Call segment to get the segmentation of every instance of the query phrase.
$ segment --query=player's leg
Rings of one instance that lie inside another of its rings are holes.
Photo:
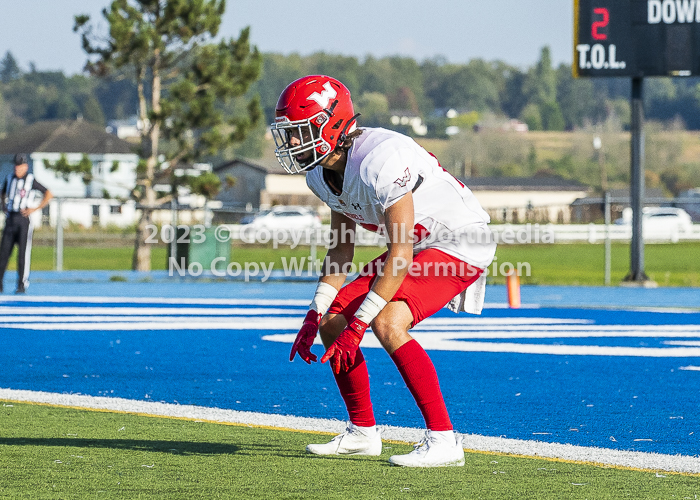
[[[346,371],[334,375],[337,386],[346,406],[350,422],[345,432],[336,437],[329,443],[308,445],[306,450],[315,454],[326,455],[345,454],[380,455],[382,447],[380,434],[375,421],[370,394],[370,385],[366,363],[361,349],[358,349],[354,364]],[[348,323],[348,318],[352,317],[369,290],[373,277],[368,275],[359,277],[341,290],[325,316],[321,320],[319,331],[324,347],[328,348],[340,334]]]
[[[464,465],[464,454],[460,439],[455,435],[440,388],[436,370],[428,354],[408,333],[410,328],[436,312],[473,282],[480,275],[475,268],[470,268],[466,277],[460,274],[460,261],[437,250],[426,250],[414,257],[414,266],[391,303],[385,307],[372,324],[373,331],[393,360],[415,400],[426,422],[427,432],[424,441],[409,454],[390,457],[390,461],[397,465],[426,467],[431,466]]]
[[[413,314],[405,301],[393,301],[388,304],[377,317],[372,324],[372,328],[375,335],[385,349],[389,353],[417,404],[424,418],[427,428],[434,431],[452,431],[452,425],[442,396],[436,371],[434,365],[426,352],[417,341],[412,338],[408,332],[413,322]]]
[[[358,349],[354,364],[346,371],[334,374],[335,380],[346,406],[350,422],[356,426],[369,428],[376,425],[370,394],[370,386],[367,366],[361,349]],[[346,319],[342,314],[329,314],[322,321],[320,328],[321,339],[326,349],[332,344],[348,323]]]
[[[420,467],[432,467],[464,464],[464,452],[461,445],[461,440],[455,435],[440,388],[437,373],[429,356],[416,340],[411,337],[408,330],[413,322],[413,314],[405,301],[395,301],[388,304],[372,323],[372,329],[382,345],[392,358],[424,418],[427,430],[424,441],[414,448],[414,451],[406,455],[395,455],[390,458],[391,463],[397,465]]]

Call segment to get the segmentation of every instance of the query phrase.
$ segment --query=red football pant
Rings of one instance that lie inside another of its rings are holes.
[[[414,256],[412,265],[425,272],[408,273],[391,301],[404,301],[412,313],[413,319],[412,327],[434,314],[474,282],[483,271],[437,249],[430,248],[422,251]],[[378,264],[386,259],[388,253],[384,253],[366,265],[358,277],[341,289],[329,309],[327,314],[342,314],[349,324],[374,283]]]
[[[355,425],[363,427],[368,427],[376,425],[370,395],[370,385],[368,373],[365,360],[361,350],[359,348],[356,355],[355,362],[347,372],[342,372],[334,375],[342,397],[346,405],[350,421]]]
[[[435,368],[427,353],[416,340],[411,340],[398,348],[391,356],[416,402],[425,420],[427,429],[435,431],[447,431],[453,429],[441,392],[437,375]]]

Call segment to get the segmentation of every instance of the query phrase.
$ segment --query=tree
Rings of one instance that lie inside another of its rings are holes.
[[[530,69],[524,83],[523,91],[528,98],[529,102],[538,105],[556,100],[557,94],[557,76],[555,71],[552,67],[550,49],[546,45],[541,51],[540,59],[534,68]]]
[[[7,128],[7,124],[9,111],[7,106],[1,93],[0,94],[0,137],[4,137]]]
[[[437,108],[453,108],[459,110],[472,110],[481,111],[492,110],[496,111],[500,109],[499,96],[499,89],[502,84],[491,65],[479,59],[471,61],[468,65],[456,65],[450,64],[436,67],[427,80],[427,94]]]
[[[565,123],[563,115],[559,105],[556,101],[548,101],[540,105],[540,112],[542,120],[542,125],[545,130],[558,131],[562,131],[565,127]]]
[[[81,179],[87,187],[91,183],[93,178],[92,173],[92,162],[85,153],[78,163],[70,163],[65,154],[61,154],[60,158],[54,163],[52,163],[47,160],[43,161],[45,167],[54,171],[60,177],[67,182],[70,178],[70,177],[75,175],[81,178]]]
[[[529,130],[538,131],[543,129],[542,118],[539,106],[533,103],[529,103],[523,110],[520,115],[520,119],[528,125]]]
[[[604,121],[606,115],[605,104],[605,99],[595,92],[593,79],[582,78],[574,79],[569,65],[561,64],[557,70],[557,101],[560,105],[566,129],[572,130],[583,126],[587,123],[596,123]]]
[[[564,128],[564,118],[557,102],[557,74],[552,67],[550,49],[546,45],[541,51],[540,59],[534,68],[529,71],[523,85],[523,91],[527,97],[528,104],[523,111],[523,115],[530,128],[537,130],[543,128],[547,130],[560,130]],[[541,124],[537,126],[537,116],[538,114]],[[537,107],[537,113],[531,108]]]
[[[395,92],[388,96],[388,100],[390,105],[393,110],[399,110],[412,112],[418,114],[419,112],[417,99],[411,89],[407,87],[399,87]]]
[[[378,92],[365,92],[354,100],[355,111],[361,113],[361,118],[363,126],[385,126],[389,121],[389,103],[385,95]]]
[[[136,270],[150,270],[150,246],[144,244],[154,209],[172,198],[172,194],[159,198],[154,188],[155,178],[170,177],[178,165],[206,157],[244,139],[247,133],[262,118],[258,98],[250,98],[243,114],[228,116],[221,111],[229,101],[243,96],[259,75],[262,62],[258,49],[249,45],[249,28],[242,29],[239,38],[212,43],[219,30],[226,0],[114,0],[102,13],[109,27],[107,35],[98,36],[87,15],[76,16],[74,30],[81,34],[83,48],[88,55],[87,69],[94,75],[106,76],[115,71],[130,70],[136,82],[139,119],[146,124],[141,133],[141,168],[137,169],[137,185],[133,193],[141,207],[132,266]],[[209,189],[199,187],[201,191],[211,193]]]
[[[92,95],[90,95],[83,104],[82,109],[82,113],[85,120],[89,122],[104,126],[105,122],[105,118],[104,113],[100,105],[98,100]]]
[[[0,63],[0,81],[3,83],[7,83],[13,80],[18,79],[21,75],[21,70],[16,60],[9,50],[7,51],[4,57]]]

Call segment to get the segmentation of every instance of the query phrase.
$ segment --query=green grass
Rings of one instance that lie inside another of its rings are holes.
[[[410,445],[386,443],[381,457],[314,457],[303,452],[306,443],[327,441],[329,436],[212,423],[18,403],[3,403],[0,407],[2,422],[0,429],[0,497],[42,499],[124,498],[211,499],[332,499],[421,498],[542,499],[580,498],[597,499],[694,498],[700,491],[698,476],[663,473],[664,478],[649,472],[484,453],[467,453],[465,467],[430,469],[405,469],[388,466],[388,455],[410,451]]]
[[[581,244],[521,245],[502,245],[498,247],[496,256],[498,265],[504,262],[515,264],[522,262],[530,262],[531,276],[521,278],[522,284],[571,285],[603,285],[605,250],[602,244]],[[645,270],[647,275],[661,286],[700,286],[700,243],[679,243],[675,244],[645,244]],[[628,244],[612,244],[611,249],[611,284],[619,284],[628,273],[630,266],[630,248]],[[504,279],[500,274],[493,279],[493,283],[504,283]]]
[[[514,264],[529,263],[531,275],[520,278],[522,284],[563,285],[604,285],[604,246],[600,244],[581,244],[499,245],[495,260],[498,266],[506,262]],[[646,244],[645,249],[645,268],[647,275],[661,286],[700,286],[700,243],[687,242],[674,244]],[[64,247],[64,270],[131,270],[132,246],[110,248]],[[232,259],[242,264],[246,262],[274,262],[274,269],[282,270],[282,257],[300,259],[309,256],[309,247],[272,249],[272,247],[234,246],[232,250]],[[611,284],[619,284],[629,271],[630,249],[629,244],[612,244]],[[34,246],[32,253],[32,270],[54,270],[54,248],[47,246]],[[155,245],[152,249],[152,270],[166,270],[167,248]],[[357,247],[354,262],[364,264],[384,251],[376,247]],[[490,282],[500,284],[505,282],[500,270],[497,275],[490,278]],[[322,259],[326,249],[318,247],[317,258]],[[12,255],[8,269],[14,269],[16,256]]]
[[[133,250],[133,246],[125,247],[104,248],[64,247],[63,270],[127,270],[131,269]],[[32,271],[41,270],[55,270],[55,250],[51,246],[36,246],[32,247],[31,267]],[[167,249],[163,247],[153,247],[151,260],[153,269],[166,269]],[[15,247],[8,264],[8,270],[16,270],[16,257],[17,251]]]

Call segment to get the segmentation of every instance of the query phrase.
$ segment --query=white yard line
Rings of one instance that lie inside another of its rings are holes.
[[[583,356],[623,356],[646,357],[700,357],[700,347],[644,347],[589,345],[569,345],[538,343],[495,342],[484,342],[460,340],[463,336],[441,332],[417,332],[412,334],[413,338],[426,350],[433,350],[459,352],[480,352]],[[295,341],[296,334],[271,334],[262,336],[262,340],[291,344]],[[361,345],[364,348],[381,348],[380,342],[372,335],[366,335]],[[660,333],[656,336],[665,337],[690,336],[697,337],[699,332],[676,332],[669,334]],[[517,334],[510,333],[510,337],[521,337]],[[321,341],[317,338],[314,344],[321,345]],[[582,332],[578,337],[586,337],[586,332]],[[504,334],[498,338],[508,338]]]
[[[40,306],[28,307],[13,307],[0,305],[0,316],[13,315],[31,318],[46,316],[72,316],[76,315],[88,317],[101,315],[110,316],[147,316],[151,315],[176,317],[186,315],[197,316],[201,315],[205,316],[254,315],[298,315],[302,317],[306,311],[295,308],[249,307],[218,307],[214,308],[196,307],[117,307],[86,306],[74,307],[69,306],[47,307]]]
[[[131,303],[136,304],[170,304],[193,305],[242,305],[265,306],[285,306],[290,307],[299,306],[308,307],[310,299],[266,299],[260,298],[242,299],[220,298],[198,298],[194,297],[188,298],[144,297],[113,297],[61,296],[43,296],[23,295],[19,296],[5,295],[0,295],[0,305],[4,302],[41,303],[60,303],[115,304]],[[509,304],[497,303],[484,303],[484,309],[507,309]],[[521,309],[535,309],[540,307],[534,304],[522,304]]]
[[[117,304],[121,303],[152,304],[188,304],[211,305],[247,305],[262,306],[266,305],[279,306],[308,306],[310,300],[292,299],[264,299],[260,298],[242,299],[210,298],[175,298],[153,297],[97,297],[75,296],[36,296],[30,295],[16,296],[6,295],[0,297],[0,302],[31,302],[54,303],[82,303]]]
[[[205,407],[81,395],[7,389],[0,389],[0,400],[37,403],[78,408],[93,409],[157,416],[242,424],[252,426],[334,433],[342,432],[345,425],[343,421],[239,411]],[[696,456],[670,455],[540,442],[465,434],[463,444],[466,449],[474,451],[504,453],[539,458],[547,458],[595,464],[601,464],[647,470],[700,474],[700,458]],[[404,442],[418,442],[422,436],[423,429],[384,426],[382,434],[383,439]]]

